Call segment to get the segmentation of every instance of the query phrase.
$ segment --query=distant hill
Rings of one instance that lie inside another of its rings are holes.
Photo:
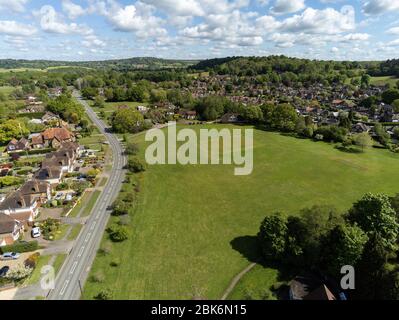
[[[0,60],[0,69],[40,69],[42,70],[50,68],[65,67],[75,67],[101,69],[111,69],[120,71],[137,70],[158,70],[162,69],[185,68],[189,66],[197,64],[199,60],[171,60],[146,57],[137,57],[137,58],[97,61],[85,61],[81,62],[67,61],[37,60],[22,60],[6,59]]]

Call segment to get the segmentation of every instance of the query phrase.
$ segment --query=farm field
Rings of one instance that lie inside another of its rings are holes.
[[[117,111],[118,107],[124,105],[134,108],[141,105],[146,107],[147,103],[133,102],[106,102],[104,108],[93,107],[93,108],[95,111],[96,112],[100,112],[102,111],[106,113],[112,113],[116,111]],[[91,107],[93,103],[94,102],[90,102]]]
[[[295,138],[276,133],[254,130],[254,170],[251,176],[233,176],[234,166],[180,166],[151,166],[141,177],[140,192],[136,208],[132,211],[129,239],[125,242],[111,245],[112,251],[106,255],[97,255],[90,275],[103,274],[105,279],[100,283],[88,280],[84,289],[83,299],[92,299],[104,288],[113,289],[114,299],[191,299],[195,297],[220,299],[233,278],[257,258],[255,239],[260,223],[266,215],[278,212],[285,214],[296,214],[300,209],[316,205],[334,205],[343,212],[367,192],[384,192],[392,195],[398,192],[399,164],[399,155],[383,150],[371,149],[364,153],[346,153],[335,149],[334,145]],[[231,299],[242,298],[245,293],[243,284],[248,283],[253,287],[257,284],[268,286],[273,284],[277,276],[277,270],[257,267],[242,280],[231,294]],[[144,135],[132,138],[141,145],[141,157],[145,150]],[[109,267],[116,258],[122,263],[117,267]],[[222,128],[210,125],[190,128]],[[109,244],[108,236],[104,235],[103,244]],[[110,223],[119,221],[113,216]],[[241,127],[227,126],[232,129]]]

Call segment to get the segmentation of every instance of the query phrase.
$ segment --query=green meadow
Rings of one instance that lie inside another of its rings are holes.
[[[115,299],[190,299],[194,297],[220,299],[233,278],[257,258],[255,239],[260,223],[265,216],[277,212],[284,214],[294,214],[303,208],[315,205],[333,205],[343,212],[366,192],[383,192],[392,195],[399,192],[399,156],[384,150],[371,149],[363,153],[345,153],[326,143],[300,139],[271,132],[254,130],[254,170],[250,176],[234,176],[234,165],[204,165],[188,166],[176,165],[150,166],[145,173],[139,176],[141,183],[136,207],[131,210],[131,222],[129,228],[129,239],[123,243],[113,244],[110,254],[97,255],[91,273],[104,275],[102,283],[89,280],[85,286],[83,299],[92,299],[104,288],[113,289]],[[242,280],[256,288],[257,282],[261,286],[270,286],[276,279],[276,271],[257,267]],[[231,298],[242,298],[245,290],[241,282],[231,294]],[[141,145],[141,156],[143,156],[146,144],[142,135],[131,138]],[[122,263],[117,267],[110,267],[111,262],[117,259]],[[111,217],[111,223],[117,222],[119,218]],[[110,241],[105,233],[103,243]],[[209,125],[195,128],[221,127]],[[134,188],[128,184],[125,188]],[[244,128],[231,126],[227,128]]]

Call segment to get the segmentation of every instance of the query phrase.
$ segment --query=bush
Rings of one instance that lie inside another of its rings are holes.
[[[123,199],[124,202],[129,203],[133,203],[135,200],[135,194],[133,192],[130,192],[126,193],[126,194]]]
[[[112,207],[113,209],[112,215],[114,216],[118,216],[127,215],[129,211],[129,205],[125,202],[118,199],[113,203]]]
[[[130,225],[131,220],[129,215],[124,215],[119,218],[118,225],[122,226],[126,226]]]
[[[111,289],[107,288],[97,293],[99,294],[94,297],[97,300],[111,300],[113,297],[113,293]]]
[[[131,155],[137,155],[139,151],[139,147],[138,144],[134,143],[127,143],[126,150],[126,154]]]
[[[128,239],[128,233],[125,227],[121,226],[116,226],[116,228],[114,228],[110,234],[110,239],[115,242],[122,242]]]
[[[146,164],[136,157],[132,157],[134,158],[130,158],[128,161],[127,169],[132,172],[135,173],[143,172],[146,171]]]
[[[19,281],[24,279],[31,275],[31,274],[33,271],[33,269],[25,266],[22,266],[17,269],[15,269],[11,270],[7,273],[6,278],[14,281]]]
[[[9,176],[4,176],[6,177],[0,177],[0,188],[6,187],[19,185],[23,183],[23,181],[21,178]]]
[[[38,250],[38,248],[39,246],[37,241],[31,241],[29,242],[16,242],[12,245],[4,246],[0,248],[0,251],[3,253],[10,252],[14,252],[21,253],[30,252]]]
[[[59,229],[61,224],[60,221],[54,219],[48,218],[48,219],[41,223],[40,226],[43,236],[44,239],[47,240],[54,240],[55,236]]]
[[[38,259],[39,259],[40,255],[40,253],[34,253],[25,260],[24,263],[25,266],[30,268],[33,269],[36,267]]]

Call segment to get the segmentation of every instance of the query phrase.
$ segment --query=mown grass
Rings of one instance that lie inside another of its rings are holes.
[[[334,205],[341,211],[347,210],[352,203],[368,192],[384,192],[392,195],[398,192],[399,156],[388,151],[372,149],[364,153],[346,153],[335,149],[333,145],[305,140],[270,132],[254,130],[254,172],[248,176],[234,176],[234,165],[218,166],[205,165],[187,166],[175,165],[151,166],[143,176],[138,204],[132,214],[132,221],[129,227],[130,237],[126,242],[112,245],[112,252],[108,255],[99,255],[94,262],[92,273],[102,271],[106,279],[101,283],[87,282],[84,292],[84,299],[92,299],[101,289],[108,287],[112,289],[116,299],[190,299],[196,296],[212,299],[219,299],[234,277],[257,257],[257,249],[254,245],[254,238],[264,217],[273,213],[296,214],[300,209],[316,205]],[[144,136],[140,135],[133,140],[141,144],[141,157],[145,150]],[[117,268],[109,268],[110,261],[117,258],[123,263]],[[274,272],[265,270],[265,274],[273,275],[266,283],[273,283]],[[219,126],[200,126],[194,128],[222,128]],[[263,287],[262,276],[255,276]],[[102,243],[109,241],[106,234]],[[117,218],[112,218],[111,223],[117,222]],[[226,126],[230,128],[244,128],[243,127]],[[257,283],[255,278],[251,283]]]
[[[61,254],[56,256],[53,266],[55,274],[56,275],[57,275],[61,268],[67,256],[66,254]]]
[[[96,190],[92,195],[87,203],[87,205],[84,209],[83,213],[82,213],[81,217],[85,217],[91,214],[92,211],[94,206],[96,203],[102,191]]]
[[[48,255],[46,256],[40,256],[38,260],[35,268],[30,276],[24,283],[26,285],[31,285],[35,284],[39,282],[41,277],[41,270],[44,266],[48,265],[51,258],[52,257]]]
[[[86,191],[79,201],[79,202],[72,210],[68,217],[74,218],[72,217],[77,217],[77,216],[84,205],[86,204],[92,193],[91,191]]]
[[[84,225],[79,224],[72,226],[72,229],[67,238],[68,241],[72,241],[76,239],[78,237],[83,226]]]
[[[386,84],[390,84],[391,87],[396,87],[397,84],[399,80],[399,78],[394,77],[390,76],[385,76],[381,77],[371,77],[370,84],[378,86],[385,86]]]

